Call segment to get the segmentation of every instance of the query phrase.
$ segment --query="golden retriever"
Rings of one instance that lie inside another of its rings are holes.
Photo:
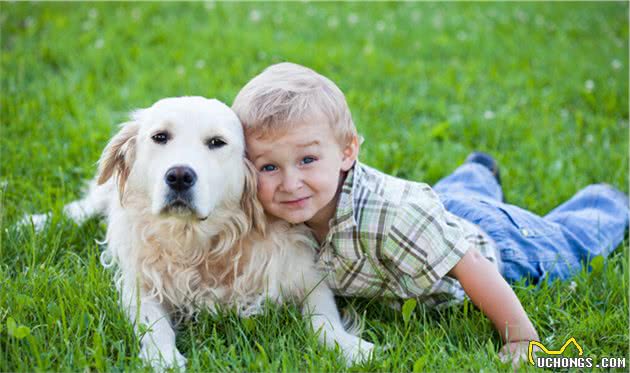
[[[103,254],[103,263],[116,269],[116,285],[121,294],[122,306],[141,338],[141,359],[156,368],[185,367],[187,361],[176,348],[172,314],[191,316],[203,306],[212,310],[218,305],[235,307],[243,317],[259,312],[265,299],[299,301],[321,343],[329,347],[338,344],[348,363],[367,359],[374,345],[344,330],[331,290],[326,286],[325,273],[315,268],[314,252],[306,227],[289,225],[281,221],[268,222],[256,197],[256,175],[246,158],[243,132],[237,116],[222,102],[201,97],[179,97],[160,100],[149,108],[135,111],[105,148],[99,161],[98,173],[85,197],[66,206],[63,211],[78,223],[98,213],[107,218],[106,248]],[[28,217],[39,229],[46,221],[46,214]]]

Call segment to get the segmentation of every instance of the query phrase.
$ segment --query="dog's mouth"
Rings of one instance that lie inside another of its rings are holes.
[[[197,211],[192,202],[192,197],[191,199],[190,193],[169,193],[166,198],[165,204],[161,211],[162,214],[177,215],[190,215],[192,214],[197,215]]]

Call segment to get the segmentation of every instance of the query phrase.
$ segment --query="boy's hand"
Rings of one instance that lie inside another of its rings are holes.
[[[511,361],[513,368],[517,368],[524,362],[528,361],[528,353],[529,341],[518,341],[516,342],[510,342],[504,345],[501,349],[499,353],[499,357],[502,362],[506,363]]]

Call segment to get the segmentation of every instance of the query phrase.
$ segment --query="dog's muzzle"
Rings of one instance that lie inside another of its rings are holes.
[[[192,188],[195,184],[197,180],[197,176],[195,172],[192,168],[185,166],[174,166],[167,170],[164,180],[169,189],[165,201],[164,212],[175,213],[190,213],[195,211],[193,200]]]

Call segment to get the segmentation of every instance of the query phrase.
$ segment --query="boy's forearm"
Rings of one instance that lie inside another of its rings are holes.
[[[538,335],[521,304],[514,292],[507,283],[496,270],[491,270],[487,272],[488,277],[498,276],[497,282],[491,284],[487,290],[475,293],[480,287],[473,285],[468,287],[464,286],[465,290],[475,305],[480,308],[493,323],[503,339],[506,343],[510,342],[521,341],[538,340]],[[483,281],[483,279],[477,279],[477,281]]]
[[[517,297],[514,292],[497,270],[492,263],[482,256],[475,250],[470,250],[452,270],[451,275],[459,280],[466,293],[477,307],[491,320],[505,342],[524,341],[538,339],[538,335]]]

